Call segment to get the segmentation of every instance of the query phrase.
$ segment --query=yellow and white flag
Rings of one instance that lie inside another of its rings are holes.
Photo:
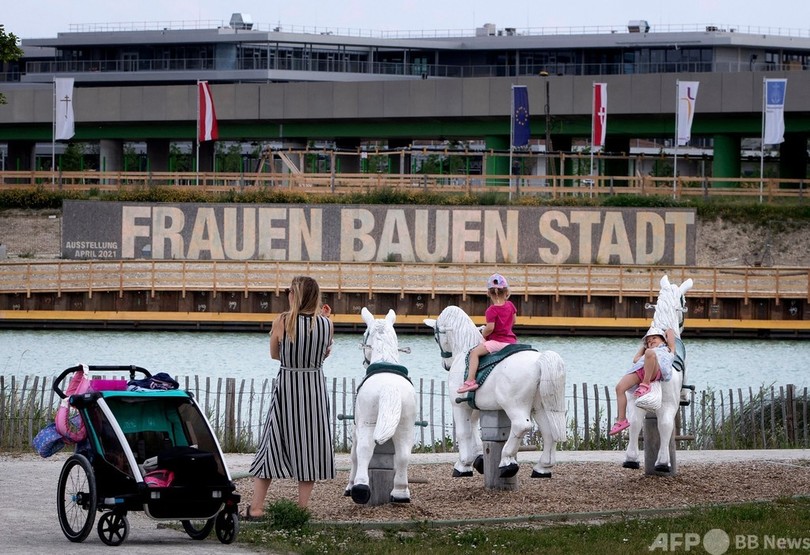
[[[70,140],[75,134],[74,126],[73,93],[74,78],[54,78],[54,140]]]

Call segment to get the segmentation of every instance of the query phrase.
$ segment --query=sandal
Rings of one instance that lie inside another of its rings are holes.
[[[265,516],[264,514],[257,516],[251,514],[250,510],[250,506],[248,506],[244,514],[239,516],[241,521],[248,522],[256,522],[265,520]]]
[[[640,383],[634,393],[634,396],[638,398],[643,396],[649,393],[650,389],[651,389],[649,384]]]
[[[474,391],[479,387],[478,383],[474,380],[466,380],[457,391],[457,393],[463,393],[467,392]]]
[[[624,420],[617,421],[609,431],[609,435],[615,435],[625,429],[629,427],[629,421],[626,419],[622,419]]]

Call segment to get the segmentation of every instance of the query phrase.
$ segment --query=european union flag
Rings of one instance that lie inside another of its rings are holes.
[[[528,91],[526,86],[512,86],[513,98],[512,106],[513,108],[512,119],[512,147],[524,147],[528,145],[530,137]]]
[[[784,142],[784,134],[785,130],[784,117],[784,109],[787,79],[768,79],[764,79],[765,87],[764,93],[765,97],[763,144],[779,144]]]

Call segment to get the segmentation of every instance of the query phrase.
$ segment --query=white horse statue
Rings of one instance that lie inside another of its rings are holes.
[[[354,414],[354,430],[351,454],[351,468],[348,485],[343,495],[350,496],[357,504],[366,504],[371,497],[368,468],[376,445],[382,445],[391,439],[395,448],[394,463],[394,485],[389,497],[392,502],[410,503],[410,491],[408,485],[408,466],[414,441],[414,429],[416,417],[416,393],[404,367],[399,365],[399,354],[398,341],[394,326],[397,314],[391,309],[384,319],[375,319],[365,306],[361,311],[361,315],[367,326],[363,341],[364,363],[367,372],[357,391]]]
[[[459,444],[459,457],[454,466],[453,477],[471,476],[473,467],[483,474],[483,450],[479,427],[479,410],[504,410],[511,423],[509,437],[503,446],[499,469],[500,478],[513,477],[519,469],[516,456],[522,439],[531,430],[533,422],[538,426],[543,440],[543,451],[539,460],[533,468],[532,477],[551,477],[551,470],[556,462],[556,443],[566,438],[565,405],[565,367],[560,355],[552,351],[523,350],[510,355],[497,364],[483,383],[474,393],[475,409],[466,401],[453,403],[453,410],[457,440]],[[451,392],[455,391],[465,379],[467,353],[484,340],[481,333],[467,314],[458,306],[447,306],[436,320],[426,318],[425,324],[433,328],[435,338],[440,347],[444,369],[449,370],[448,385]]]
[[[652,325],[662,330],[673,329],[676,337],[676,350],[672,376],[669,381],[653,382],[654,387],[661,386],[661,407],[654,411],[657,418],[657,424],[660,440],[660,445],[654,468],[656,472],[670,472],[670,442],[674,431],[675,417],[680,406],[686,359],[685,349],[680,337],[683,330],[684,314],[687,310],[685,298],[685,294],[693,285],[692,279],[688,279],[679,286],[671,283],[665,274],[660,281],[660,290],[654,313]],[[629,425],[629,437],[624,468],[640,469],[639,460],[638,439],[646,413],[642,408],[635,405],[637,401],[644,398],[636,398],[630,390],[626,394],[628,401],[627,408]]]

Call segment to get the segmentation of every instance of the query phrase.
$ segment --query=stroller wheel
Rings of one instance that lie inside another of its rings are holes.
[[[215,528],[217,537],[222,544],[229,544],[234,542],[238,533],[239,526],[238,521],[238,515],[234,512],[230,512],[222,511],[217,515]]]
[[[97,507],[96,484],[94,472],[90,463],[86,457],[80,454],[73,454],[66,461],[61,471],[58,484],[57,501],[57,509],[60,526],[65,536],[72,542],[81,542],[85,540],[91,531],[95,519]]]
[[[208,537],[215,524],[215,517],[207,520],[182,520],[181,523],[185,532],[188,534],[191,539],[198,540],[203,540]]]
[[[97,528],[98,534],[103,543],[109,546],[117,546],[122,544],[127,538],[129,531],[129,525],[128,520],[125,515],[113,511],[105,513],[100,517]]]

